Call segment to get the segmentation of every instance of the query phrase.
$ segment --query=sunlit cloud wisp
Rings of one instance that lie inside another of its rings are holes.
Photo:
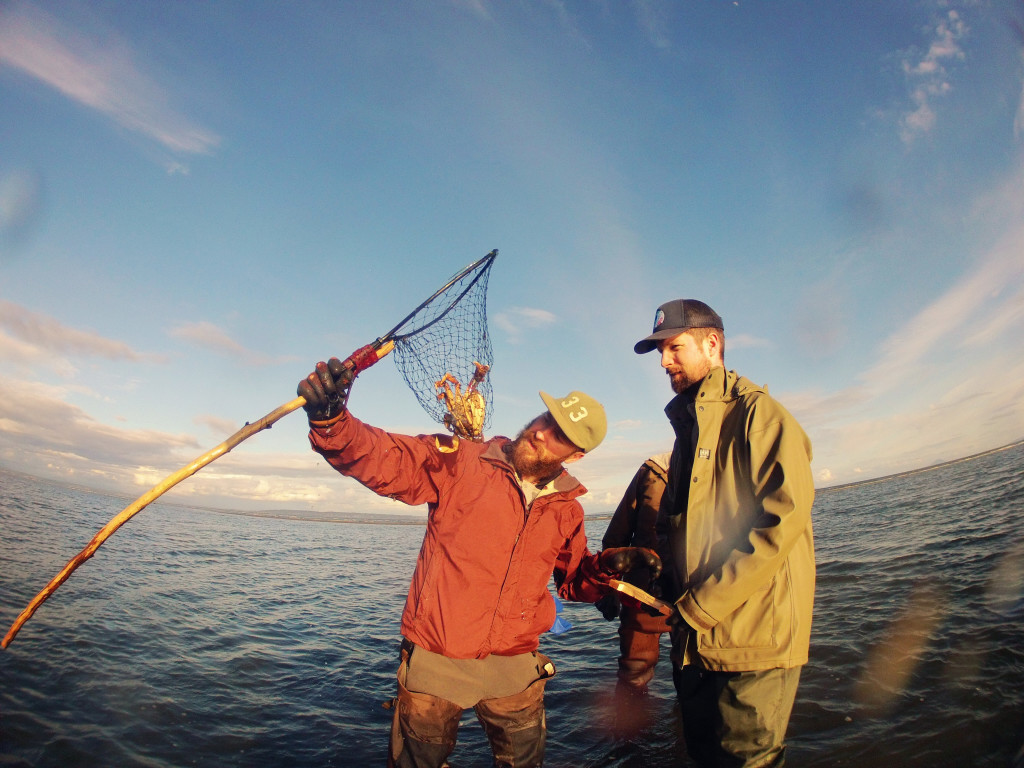
[[[194,124],[169,105],[169,94],[140,67],[128,45],[111,36],[102,44],[65,27],[53,17],[22,2],[0,14],[0,63],[15,68],[58,91],[71,100],[104,114],[123,127],[147,136],[174,152],[194,154],[210,152],[219,142],[218,136]]]

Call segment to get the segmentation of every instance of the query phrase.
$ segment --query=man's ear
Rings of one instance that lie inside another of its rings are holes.
[[[712,331],[705,336],[703,343],[705,352],[711,360],[719,360],[722,358],[721,345],[722,341],[721,336],[717,331]]]
[[[581,451],[578,451],[562,461],[563,464],[569,464],[579,460],[585,456],[585,452]]]

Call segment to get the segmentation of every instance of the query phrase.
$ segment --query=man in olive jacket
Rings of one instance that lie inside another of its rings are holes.
[[[674,681],[681,706],[687,749],[700,766],[782,766],[784,759],[784,740],[802,665],[807,663],[815,579],[811,509],[814,495],[810,440],[790,413],[761,387],[723,367],[725,338],[721,317],[703,302],[683,298],[659,306],[652,333],[634,345],[637,355],[657,349],[676,396],[665,409],[676,435],[659,521],[662,550],[671,560],[664,565],[676,610],[672,618]]]

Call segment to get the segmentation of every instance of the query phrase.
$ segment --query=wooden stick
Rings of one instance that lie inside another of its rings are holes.
[[[656,609],[665,616],[671,615],[674,609],[672,605],[657,598],[645,591],[631,584],[615,579],[611,579],[610,584],[612,588],[625,594],[643,603]]]
[[[300,396],[269,413],[257,421],[246,425],[222,443],[172,474],[137,499],[108,522],[79,554],[72,558],[58,574],[33,599],[17,618],[0,643],[0,647],[6,649],[24,623],[28,621],[43,602],[64,583],[79,566],[92,557],[96,550],[127,521],[171,488],[226,453],[251,436],[270,427],[282,417],[304,406],[307,400]],[[351,356],[344,361],[345,365],[356,372],[372,365],[394,350],[395,342],[383,337],[352,354],[355,355],[369,349],[367,354],[360,357],[360,364],[356,363]]]
[[[305,398],[299,397],[279,407],[256,422],[248,423],[225,441],[167,477],[128,506],[113,518],[97,533],[83,550],[69,561],[59,573],[32,600],[17,618],[0,643],[0,647],[6,649],[24,623],[28,621],[43,602],[65,582],[78,567],[91,558],[98,548],[127,521],[171,488],[232,449],[247,438],[269,427],[281,418],[305,405]]]

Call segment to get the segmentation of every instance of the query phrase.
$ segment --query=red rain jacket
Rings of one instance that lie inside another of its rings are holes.
[[[452,658],[484,658],[490,654],[511,655],[537,650],[539,635],[551,628],[555,618],[555,603],[547,586],[553,572],[560,597],[571,601],[594,602],[608,591],[608,575],[600,571],[596,557],[587,550],[582,506],[575,499],[587,490],[564,470],[527,509],[523,493],[503,450],[510,440],[501,436],[482,443],[455,440],[450,435],[421,435],[416,437],[387,433],[348,414],[327,427],[311,426],[310,443],[338,471],[359,481],[374,492],[413,505],[428,505],[427,527],[402,616],[401,634],[419,646]]]

